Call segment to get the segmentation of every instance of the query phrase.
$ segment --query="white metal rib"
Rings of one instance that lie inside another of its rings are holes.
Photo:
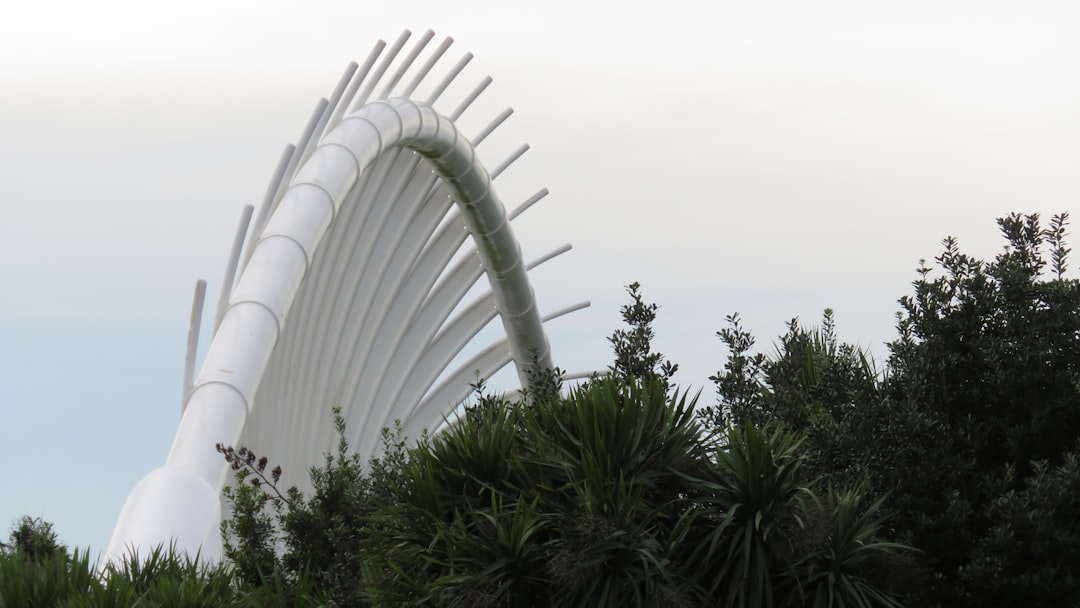
[[[357,71],[334,111],[329,123],[330,128],[337,125],[346,111],[349,105],[352,104],[358,90],[368,76],[372,67],[387,44],[383,41],[379,39],[363,63]]]
[[[181,417],[184,413],[193,384],[195,364],[198,348],[202,316],[207,284],[205,280],[199,279],[196,283],[194,291],[191,316],[190,317],[182,385],[181,398]]]
[[[355,100],[353,106],[350,110],[350,113],[354,112],[367,103],[371,94],[400,51],[411,35],[410,30],[404,30],[387,51],[385,56],[367,82]]]
[[[252,205],[245,205],[242,210],[241,217],[235,234],[232,248],[230,252],[223,279],[216,311],[214,325],[215,331],[224,314],[233,290],[240,257],[246,236],[248,232],[254,209]]]

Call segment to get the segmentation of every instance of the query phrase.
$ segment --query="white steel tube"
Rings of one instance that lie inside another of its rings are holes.
[[[183,416],[193,384],[195,364],[196,359],[207,284],[205,280],[200,279],[196,283],[195,287],[186,348],[181,401],[181,416]]]
[[[368,76],[372,67],[386,45],[385,41],[379,40],[361,66],[360,66],[336,107],[331,117],[329,124],[330,128],[336,126],[354,99],[357,91]]]
[[[215,331],[218,326],[224,314],[235,283],[235,279],[243,246],[248,232],[253,212],[253,205],[244,205],[226,267],[218,302],[214,325]]]

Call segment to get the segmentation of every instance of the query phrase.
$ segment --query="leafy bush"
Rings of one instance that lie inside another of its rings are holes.
[[[372,594],[379,605],[470,606],[802,606],[801,582],[805,578],[819,588],[822,563],[829,569],[828,582],[838,589],[830,606],[852,597],[870,598],[872,606],[896,606],[891,594],[877,585],[877,571],[900,546],[878,541],[881,519],[864,515],[858,490],[840,501],[847,507],[822,515],[812,491],[800,483],[798,469],[803,460],[794,434],[759,430],[751,425],[730,429],[726,442],[718,442],[695,421],[694,400],[676,391],[669,396],[659,378],[627,383],[615,378],[599,378],[561,398],[533,404],[500,402],[483,417],[467,417],[414,450],[404,478],[408,491],[384,537],[381,570],[390,574]],[[831,525],[847,533],[846,553],[836,558]],[[850,545],[867,542],[861,553]]]
[[[308,498],[294,487],[283,492],[276,486],[282,472],[278,467],[267,473],[268,459],[246,448],[217,447],[236,471],[237,485],[226,489],[224,495],[233,513],[221,526],[225,556],[235,568],[238,579],[249,589],[276,587],[292,602],[305,598],[347,606],[364,606],[367,583],[364,567],[373,550],[371,536],[379,527],[376,516],[397,502],[401,488],[401,471],[408,458],[403,439],[388,430],[383,430],[383,455],[371,461],[366,469],[358,455],[350,453],[344,436],[346,424],[338,409],[334,410],[334,425],[340,439],[335,454],[327,454],[323,466],[310,469],[313,492]]]
[[[13,526],[9,536],[9,544],[0,543],[0,553],[12,553],[19,554],[32,561],[37,560],[42,560],[56,556],[67,556],[68,552],[66,546],[60,544],[51,523],[38,518],[33,518],[23,515]]]
[[[991,522],[989,530],[975,542],[971,558],[959,573],[972,588],[978,589],[980,600],[1016,605],[1066,605],[1080,597],[1080,502],[1080,454],[1072,450],[1064,456],[1060,465],[1052,466],[1046,461],[1034,461],[1030,467],[1031,472],[1018,484],[1016,469],[1008,464],[999,480],[1004,491],[983,508],[983,515]]]
[[[952,606],[1012,606],[1022,599],[1075,597],[1076,573],[1071,567],[1080,538],[1072,525],[1076,506],[1066,497],[1076,471],[1072,454],[1080,425],[1080,282],[1065,278],[1068,249],[1065,245],[1066,214],[1055,216],[1044,230],[1037,215],[1013,215],[998,221],[1007,246],[993,261],[985,262],[961,253],[956,239],[946,238],[935,271],[922,262],[910,296],[901,297],[897,340],[889,344],[890,357],[880,373],[858,348],[836,343],[831,312],[827,311],[821,330],[806,330],[793,323],[773,354],[750,354],[754,340],[733,315],[719,335],[729,348],[729,360],[715,377],[720,403],[704,412],[707,424],[722,426],[727,419],[779,423],[806,435],[807,474],[834,483],[865,478],[868,495],[895,516],[882,528],[918,546],[926,577],[909,592],[912,604]]]
[[[659,306],[654,303],[646,303],[641,292],[639,283],[634,282],[625,288],[631,299],[631,303],[621,307],[620,311],[627,328],[615,330],[608,340],[614,349],[615,360],[609,368],[609,376],[625,382],[654,378],[660,381],[667,391],[672,387],[671,380],[679,366],[669,360],[662,354],[652,350],[652,341],[655,336],[653,326]]]
[[[670,526],[681,517],[676,491],[679,470],[693,471],[695,450],[701,451],[688,400],[680,396],[674,408],[667,408],[663,387],[657,382],[623,385],[599,378],[584,388],[573,389],[568,397],[531,404],[499,402],[482,418],[467,416],[414,451],[405,475],[408,492],[386,537],[385,570],[401,574],[377,595],[388,604],[407,604],[418,598],[431,605],[639,605],[679,597],[679,576],[667,570]]]

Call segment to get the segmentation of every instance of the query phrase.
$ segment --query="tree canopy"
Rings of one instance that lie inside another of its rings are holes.
[[[994,260],[986,262],[961,253],[957,239],[947,238],[933,268],[921,262],[911,295],[901,297],[897,320],[898,338],[888,345],[890,354],[881,371],[857,347],[837,342],[832,311],[826,311],[820,329],[806,329],[794,319],[772,355],[750,353],[755,341],[733,315],[718,336],[729,348],[728,362],[715,377],[719,404],[708,410],[710,424],[725,425],[729,419],[778,422],[806,436],[808,471],[829,481],[864,480],[870,495],[881,498],[892,516],[889,530],[921,551],[922,580],[909,591],[911,605],[972,606],[1057,605],[1080,598],[1080,550],[1077,453],[1080,427],[1080,282],[1066,277],[1069,250],[1064,242],[1067,213],[1054,217],[1044,229],[1037,215],[1013,215],[997,221],[1007,244]]]

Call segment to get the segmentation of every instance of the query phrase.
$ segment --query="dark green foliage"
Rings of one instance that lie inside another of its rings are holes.
[[[76,550],[70,555],[59,551],[34,555],[24,552],[14,551],[0,556],[0,608],[105,607],[154,607],[205,608],[247,606],[246,597],[233,589],[231,572],[227,567],[199,564],[197,560],[158,548],[143,557],[131,556],[122,563],[109,565],[102,570],[89,559],[89,553]],[[35,519],[37,529],[44,529],[44,523]]]
[[[730,351],[723,370],[710,378],[717,386],[718,404],[701,409],[702,423],[711,428],[724,428],[728,423],[741,424],[747,421],[759,426],[779,423],[809,437],[803,448],[810,457],[803,467],[803,477],[806,482],[817,480],[843,487],[859,480],[868,446],[884,429],[865,429],[867,404],[881,403],[883,375],[863,349],[837,341],[833,311],[826,308],[820,329],[804,329],[795,318],[789,322],[787,332],[781,336],[773,354],[749,353],[756,340],[741,325],[737,314],[726,317],[729,327],[716,333]]]
[[[340,440],[335,454],[327,454],[323,466],[310,469],[313,493],[307,498],[294,487],[282,493],[277,486],[281,472],[278,467],[266,475],[267,457],[259,458],[249,449],[218,448],[237,472],[237,484],[224,492],[232,510],[232,517],[222,522],[225,556],[234,565],[238,579],[250,590],[273,586],[292,602],[308,597],[343,606],[364,606],[367,583],[364,566],[371,553],[371,534],[378,530],[386,509],[397,503],[402,486],[401,474],[408,459],[404,443],[397,433],[383,430],[383,455],[371,461],[366,468],[357,454],[350,454],[344,435],[346,423],[336,408],[333,421]]]
[[[732,351],[725,369],[714,377],[721,402],[706,413],[709,424],[723,423],[724,416],[781,423],[806,434],[807,473],[838,483],[865,478],[867,492],[895,516],[887,527],[922,550],[920,560],[927,577],[910,588],[911,602],[916,605],[979,606],[1045,605],[1076,597],[1076,550],[1080,537],[1074,525],[1076,465],[1072,451],[1080,430],[1080,283],[1064,278],[1068,253],[1064,240],[1067,216],[1062,214],[1043,230],[1037,215],[1013,215],[998,221],[1008,245],[991,263],[962,254],[955,239],[947,238],[934,270],[922,264],[911,295],[900,299],[899,338],[891,344],[886,370],[879,374],[857,348],[837,344],[829,311],[820,330],[805,330],[792,323],[773,355],[749,355],[754,340],[732,316],[720,337]]]
[[[983,464],[1025,463],[1038,459],[1059,459],[1080,431],[1080,409],[1076,402],[1078,373],[1080,369],[1080,287],[1075,280],[1041,278],[1046,264],[1041,250],[1047,234],[1039,228],[1038,216],[1012,216],[998,221],[1009,245],[992,263],[981,262],[959,252],[955,239],[945,239],[945,251],[936,259],[944,275],[932,279],[929,268],[921,268],[914,295],[900,299],[904,309],[899,321],[900,339],[892,344],[890,364],[898,377],[892,388],[906,399],[922,402],[937,412],[964,443],[963,450]],[[1066,250],[1060,241],[1064,218],[1055,218],[1052,255],[1056,273],[1063,273]]]
[[[568,397],[534,404],[500,402],[482,419],[466,417],[415,452],[406,480],[410,490],[397,523],[402,526],[390,535],[387,569],[402,573],[396,585],[384,591],[383,598],[426,598],[420,605],[534,606],[555,605],[651,605],[685,596],[683,577],[670,570],[673,525],[682,517],[679,473],[697,473],[704,450],[686,396],[676,396],[670,409],[662,386],[657,381],[624,385],[598,378],[584,388],[573,389]]]
[[[973,587],[978,584],[981,595],[1004,605],[1067,605],[1080,597],[1080,500],[1080,454],[1072,451],[1064,455],[1061,465],[1054,467],[1044,460],[1031,463],[1031,472],[1021,485],[1017,483],[1015,467],[1007,466],[1000,479],[1005,491],[984,507],[984,515],[992,522],[989,531],[976,542],[971,559],[959,573]]]
[[[905,561],[912,555],[905,546],[881,540],[882,526],[888,517],[882,513],[882,499],[868,505],[865,490],[862,486],[857,486],[838,495],[830,493],[827,499],[830,504],[818,504],[817,508],[831,521],[823,550],[796,553],[800,575],[796,588],[789,591],[789,597],[814,608],[837,605],[862,607],[883,606],[899,608],[901,604],[896,597],[882,590],[896,587],[899,582],[894,577],[910,569]]]
[[[92,568],[87,555],[76,551],[74,557],[63,553],[56,553],[32,557],[24,553],[12,552],[0,555],[0,608],[44,608],[60,605],[72,596],[83,592],[89,586]]]
[[[935,421],[942,445],[928,445],[925,438],[911,438],[936,457],[926,471],[941,484],[930,487],[923,476],[899,480],[897,495],[912,495],[910,504],[900,503],[901,516],[912,513],[912,538],[927,550],[935,576],[933,588],[943,602],[1009,605],[1002,594],[988,591],[1004,583],[1031,595],[1068,574],[1053,566],[1035,577],[991,580],[971,574],[985,570],[986,552],[1003,528],[1025,527],[1025,522],[1011,520],[1019,511],[992,507],[1011,491],[1022,491],[1029,481],[1046,475],[1033,463],[1059,465],[1080,434],[1080,283],[1063,277],[1067,252],[1063,240],[1066,216],[1055,217],[1048,232],[1041,229],[1038,216],[1012,216],[998,221],[1008,246],[991,262],[981,262],[959,252],[955,239],[945,239],[945,251],[936,259],[942,274],[934,279],[927,268],[921,268],[914,295],[901,300],[900,339],[890,345],[893,376],[888,392],[894,401],[905,401]],[[1053,278],[1044,277],[1045,264],[1043,248],[1050,242]],[[1024,553],[1023,545],[1008,548],[997,542],[1000,551]],[[1080,540],[1064,536],[1062,543]]]
[[[39,518],[33,518],[24,515],[19,519],[10,532],[8,544],[0,543],[0,553],[12,553],[19,554],[30,560],[43,560],[57,556],[67,556],[68,552],[66,547],[59,543],[56,533],[52,530],[52,524]]]
[[[671,379],[678,369],[678,365],[667,360],[662,354],[653,352],[651,344],[655,334],[651,324],[655,321],[658,304],[644,302],[639,284],[635,282],[626,288],[632,302],[621,307],[621,315],[628,328],[616,330],[609,339],[615,354],[615,360],[609,371],[611,376],[624,381],[658,378],[666,389],[671,388]]]
[[[536,400],[541,401],[557,398],[562,392],[565,371],[558,367],[546,369],[539,366],[534,352],[531,363],[527,370],[527,384],[522,391],[521,398],[526,401]],[[482,379],[478,378],[477,384],[469,385],[480,399],[490,399],[493,398],[485,393]]]
[[[747,422],[741,426],[728,429],[726,448],[715,451],[716,466],[713,483],[705,484],[705,491],[696,499],[712,511],[721,524],[713,531],[705,533],[693,557],[705,570],[699,578],[711,596],[722,598],[720,605],[747,608],[777,605],[774,588],[782,588],[793,573],[791,566],[794,557],[788,549],[805,533],[802,516],[805,511],[802,499],[813,494],[798,483],[797,472],[802,463],[796,438],[791,433],[762,431]],[[806,551],[813,552],[820,548],[807,546]]]
[[[221,530],[225,557],[233,564],[237,578],[248,585],[259,585],[265,576],[271,575],[277,567],[276,545],[278,538],[274,518],[268,506],[280,507],[282,499],[263,492],[259,485],[244,483],[246,470],[237,474],[238,484],[234,487],[226,487],[222,494],[232,510],[232,517],[222,521]]]
[[[282,520],[286,550],[282,559],[286,572],[306,571],[314,587],[326,590],[329,598],[343,606],[360,605],[364,582],[361,565],[365,548],[363,535],[357,532],[364,530],[366,518],[372,511],[363,463],[357,455],[348,453],[344,435],[344,420],[335,411],[335,428],[339,435],[338,452],[332,456],[328,454],[323,467],[311,469],[312,495],[306,498],[294,491],[290,492],[289,508]]]
[[[165,550],[159,547],[145,556],[133,555],[127,556],[121,564],[109,564],[104,584],[98,592],[122,605],[174,607],[223,607],[236,605],[232,584],[232,575],[226,565],[209,565],[199,562],[198,558],[177,554],[173,549]],[[92,594],[88,595],[89,605],[99,605],[100,601]],[[130,598],[131,604],[120,603],[124,598]]]
[[[877,606],[895,606],[868,570],[888,561],[860,557],[891,554],[897,546],[878,541],[879,519],[847,516],[848,543],[841,558],[829,557],[833,513],[822,514],[812,492],[799,482],[800,445],[790,432],[761,431],[749,424],[730,431],[724,448],[694,420],[694,401],[677,391],[669,396],[658,377],[643,381],[601,377],[563,397],[535,403],[490,401],[483,417],[467,416],[414,451],[405,475],[408,491],[385,538],[380,569],[388,574],[373,591],[381,606],[802,606],[799,580],[817,578],[821,568],[836,565],[840,575],[826,575],[827,583],[842,591],[855,584]],[[867,542],[862,554],[849,545]],[[838,590],[835,598],[856,597]]]
[[[769,417],[762,401],[768,394],[762,385],[762,374],[767,361],[763,353],[749,354],[756,341],[750,332],[741,326],[739,315],[735,313],[726,317],[729,327],[719,330],[717,335],[729,349],[729,355],[723,371],[709,378],[717,385],[718,405],[703,407],[701,418],[706,427],[720,431],[732,424],[741,424],[746,421],[762,426]]]
[[[741,325],[737,314],[726,317],[729,327],[716,333],[728,348],[729,354],[724,370],[709,378],[717,385],[718,405],[705,409],[704,419],[712,426],[718,425],[729,419],[738,425],[747,420],[759,425],[779,420],[796,427],[805,427],[819,421],[831,423],[843,419],[854,405],[876,399],[880,390],[882,378],[873,361],[862,349],[837,341],[833,311],[826,308],[820,329],[802,328],[797,319],[792,319],[771,356],[762,353],[748,354],[756,340]]]

